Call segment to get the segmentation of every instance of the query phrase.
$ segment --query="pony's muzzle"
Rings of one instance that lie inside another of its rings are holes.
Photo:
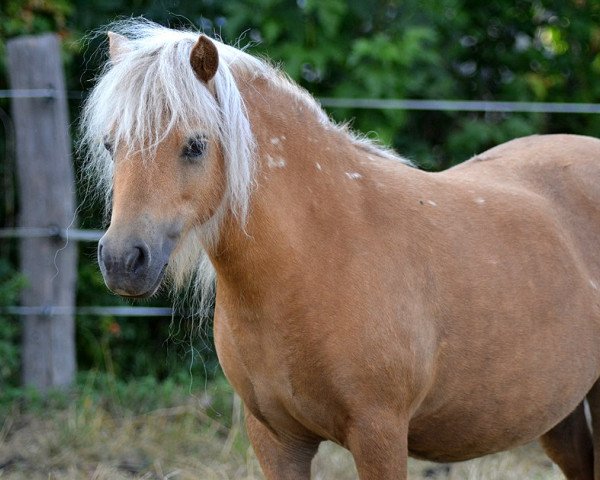
[[[139,239],[124,239],[114,238],[107,232],[98,243],[98,262],[107,287],[116,294],[128,297],[148,297],[155,293],[159,287],[165,272],[172,246],[170,241],[166,242],[170,245],[157,245],[153,246]]]

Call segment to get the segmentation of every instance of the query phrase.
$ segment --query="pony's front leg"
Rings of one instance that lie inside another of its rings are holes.
[[[384,417],[361,421],[350,429],[347,439],[347,447],[353,456],[360,480],[407,480],[408,443],[407,436],[408,426],[399,426],[397,421],[386,422]]]
[[[318,449],[319,441],[310,441],[279,437],[275,436],[272,432],[246,409],[246,423],[248,435],[265,476],[269,480],[309,480],[311,475],[311,462]]]

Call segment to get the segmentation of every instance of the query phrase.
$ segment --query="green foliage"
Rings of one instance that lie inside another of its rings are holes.
[[[5,62],[5,40],[18,35],[45,33],[49,31],[56,32],[66,41],[70,38],[71,31],[68,27],[67,20],[72,12],[73,6],[71,0],[3,0],[0,4],[0,71],[4,71],[6,67]],[[0,89],[5,82],[0,74]]]
[[[14,385],[18,380],[20,368],[20,341],[21,326],[18,318],[0,313],[0,392],[9,385]],[[19,291],[25,286],[25,279],[5,260],[0,258],[0,309],[5,306],[16,305],[18,300]]]
[[[73,8],[70,0],[48,0],[44,1],[34,0],[6,0],[0,7],[0,16],[3,20],[0,23],[0,35],[7,37],[24,34],[32,34],[50,31],[65,32],[67,28],[66,21]]]

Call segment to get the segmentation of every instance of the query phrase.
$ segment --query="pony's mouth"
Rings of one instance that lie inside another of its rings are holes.
[[[152,286],[144,292],[140,293],[132,293],[119,289],[118,289],[113,292],[125,298],[134,299],[140,299],[149,298],[156,294],[158,290],[159,290],[167,268],[168,266],[167,262],[162,268],[154,282]]]

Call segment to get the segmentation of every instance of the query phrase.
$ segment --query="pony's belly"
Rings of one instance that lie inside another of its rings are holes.
[[[463,430],[447,430],[440,436],[439,429],[432,429],[431,435],[423,436],[413,436],[409,433],[409,442],[408,446],[409,456],[418,459],[444,463],[449,462],[460,462],[507,450],[527,443],[539,437],[538,433],[531,435],[525,435],[519,431],[519,435],[511,436],[510,439],[504,437],[494,438],[487,436],[480,436],[475,432],[471,432]]]
[[[521,402],[501,397],[483,395],[479,398],[471,398],[469,403],[461,403],[449,405],[433,414],[414,418],[409,426],[408,448],[412,457],[441,462],[463,461],[506,450],[531,442],[545,433],[570,414],[583,399],[587,391],[586,387],[579,392],[567,394],[558,403],[552,392],[545,392],[549,395],[536,398],[524,395]]]
[[[519,424],[491,429],[485,425],[467,425],[467,423],[457,422],[451,423],[440,419],[436,426],[432,425],[426,427],[427,433],[409,431],[408,447],[410,456],[415,458],[439,462],[459,462],[510,449],[531,442],[550,429],[555,424],[547,422],[532,424],[525,426]]]
[[[572,308],[567,319],[537,312],[534,318],[544,318],[536,323],[528,316],[495,320],[495,330],[488,329],[478,343],[472,337],[468,328],[457,330],[448,340],[430,390],[410,417],[408,447],[412,456],[438,461],[461,461],[509,449],[533,441],[547,432],[573,412],[600,376],[600,358],[598,313]],[[572,305],[594,305],[594,298],[573,295]],[[567,301],[566,295],[560,300]]]

